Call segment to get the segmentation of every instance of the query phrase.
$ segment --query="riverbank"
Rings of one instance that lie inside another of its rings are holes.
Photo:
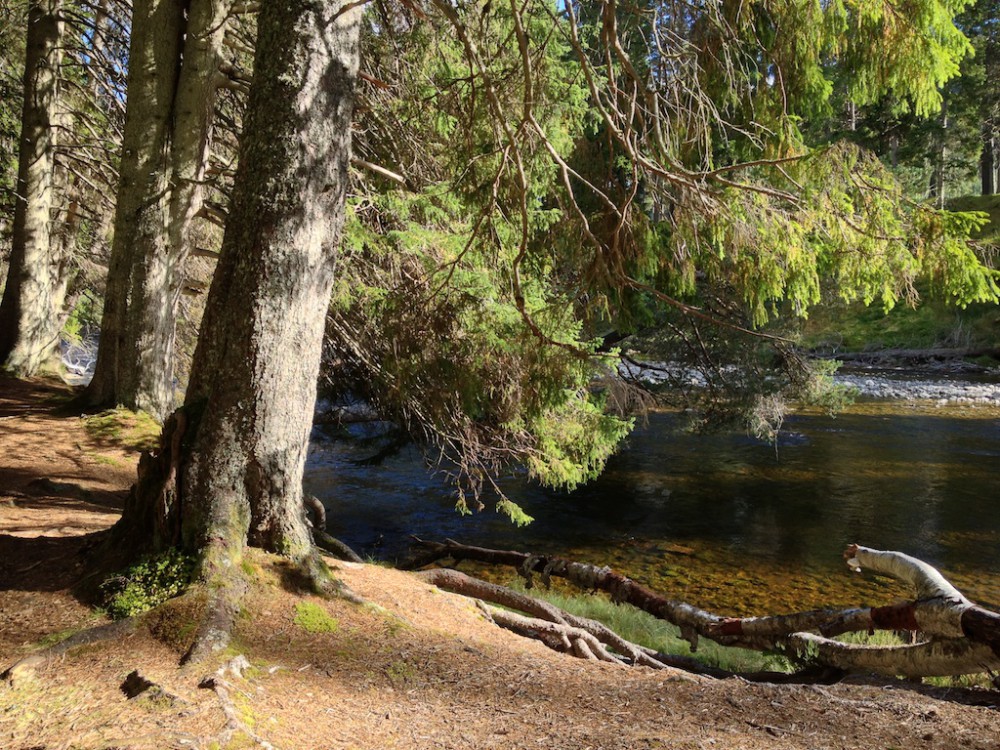
[[[893,367],[861,371],[844,370],[834,376],[835,383],[852,388],[860,397],[883,400],[904,401],[929,401],[940,407],[951,404],[977,405],[995,407],[1000,407],[1000,382],[995,374],[988,375],[989,380],[978,382],[966,379],[961,373],[953,377],[915,376],[910,368]]]
[[[324,601],[297,590],[275,558],[253,556],[255,586],[238,622],[236,647],[252,664],[242,677],[229,676],[231,710],[228,715],[216,691],[198,687],[214,666],[179,667],[188,613],[168,606],[121,640],[75,648],[39,669],[35,679],[0,686],[0,746],[10,750],[211,748],[255,745],[240,729],[221,742],[235,718],[269,746],[286,750],[386,748],[623,748],[859,749],[913,747],[990,749],[1000,731],[996,694],[979,691],[936,690],[899,682],[813,686],[755,685],[578,661],[492,626],[468,601],[419,583],[406,574],[372,565],[339,565],[339,574],[370,606]],[[76,417],[54,415],[51,404],[67,391],[48,382],[23,383],[0,379],[0,664],[4,665],[102,619],[72,594],[72,585],[85,572],[93,534],[113,522],[133,474],[136,457],[95,439]],[[128,699],[119,687],[134,669],[159,686],[162,692]]]

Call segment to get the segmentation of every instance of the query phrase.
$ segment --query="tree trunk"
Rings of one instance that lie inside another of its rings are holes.
[[[996,134],[992,123],[987,120],[982,123],[982,150],[980,162],[981,189],[982,195],[993,195],[996,191],[995,177],[996,173]]]
[[[140,64],[130,70],[128,112],[115,233],[105,301],[101,343],[94,377],[86,398],[93,404],[118,403],[162,417],[174,407],[174,344],[178,305],[183,281],[181,269],[191,245],[190,230],[201,205],[204,174],[211,133],[224,34],[232,0],[191,0],[188,4],[157,0],[137,4],[133,22],[132,59]]]
[[[59,251],[62,245],[52,239],[52,216],[55,200],[53,180],[55,164],[55,109],[57,100],[59,67],[62,55],[60,44],[62,25],[60,20],[61,0],[35,0],[29,8],[17,193],[12,231],[12,246],[6,285],[0,308],[0,366],[20,376],[28,376],[36,372],[51,353],[58,341],[60,315],[63,305],[67,267],[66,259]]]
[[[928,197],[934,199],[934,205],[941,210],[945,207],[946,195],[945,187],[947,150],[946,143],[947,132],[949,124],[948,103],[946,98],[942,104],[939,129],[935,139],[934,148],[932,156],[932,169],[928,193]]]
[[[146,274],[142,267],[150,253],[143,247],[163,241],[162,197],[167,191],[169,178],[170,118],[182,45],[184,4],[170,0],[136,0],[133,9],[127,106],[112,247],[101,324],[101,338],[93,377],[84,398],[93,405],[125,404],[135,408],[138,404],[127,398],[120,374],[136,366],[137,347],[128,341],[128,314],[137,287],[141,291]]]
[[[360,7],[340,2],[313,4],[303,0],[283,0],[262,5],[255,70],[230,218],[209,296],[184,407],[167,422],[160,456],[146,461],[118,530],[157,536],[162,546],[175,535],[183,548],[202,555],[204,577],[231,570],[247,544],[284,554],[300,562],[316,560],[303,507],[301,481],[314,406],[324,324],[331,291],[348,179],[353,92],[357,72]]]

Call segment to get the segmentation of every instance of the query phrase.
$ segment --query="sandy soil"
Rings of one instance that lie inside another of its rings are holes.
[[[495,628],[465,599],[439,591],[401,572],[365,565],[339,565],[339,576],[370,604],[326,601],[302,593],[281,560],[253,555],[255,583],[239,621],[234,647],[211,665],[178,666],[197,610],[196,602],[179,599],[146,617],[134,633],[106,642],[76,648],[46,662],[34,674],[0,686],[0,748],[7,750],[270,747],[294,750],[309,748],[544,748],[572,750],[591,748],[810,748],[959,748],[991,750],[1000,746],[1000,695],[979,691],[935,691],[905,682],[803,686],[756,685],[582,662]],[[100,623],[100,617],[73,596],[70,587],[86,573],[98,532],[113,522],[132,477],[135,457],[88,438],[79,418],[54,415],[51,402],[62,390],[50,383],[0,380],[0,670],[61,634]],[[253,665],[242,678],[227,675],[220,690],[199,688],[202,679],[240,652]],[[305,602],[323,608],[332,619],[324,632],[309,632],[298,617]],[[161,688],[129,700],[119,687],[134,669]]]

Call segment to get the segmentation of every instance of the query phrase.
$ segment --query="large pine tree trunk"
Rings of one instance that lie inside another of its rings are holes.
[[[0,308],[0,366],[20,376],[32,375],[42,365],[57,344],[66,284],[67,260],[60,251],[63,245],[52,238],[52,213],[54,208],[55,128],[59,68],[62,55],[60,44],[62,26],[60,18],[61,0],[35,0],[29,7],[23,104],[16,203],[12,231],[12,247],[6,285]]]
[[[136,3],[133,28],[128,110],[115,231],[106,295],[101,344],[94,376],[86,398],[93,404],[118,403],[162,417],[174,407],[174,342],[183,263],[190,249],[190,231],[202,201],[202,185],[210,140],[226,19],[232,6],[231,0],[192,0],[188,3],[148,1]]]
[[[353,91],[357,73],[360,8],[344,2],[311,3],[306,0],[277,0],[262,5],[255,71],[232,206],[220,259],[209,295],[184,407],[168,421],[160,457],[146,462],[122,522],[122,530],[157,535],[161,545],[177,539],[183,548],[203,554],[205,574],[230,566],[248,543],[302,561],[314,557],[303,509],[301,482],[313,412],[324,324],[330,296],[348,178]]]

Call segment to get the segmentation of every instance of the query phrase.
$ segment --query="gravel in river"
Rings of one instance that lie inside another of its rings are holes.
[[[856,388],[861,396],[885,400],[929,400],[938,402],[942,406],[948,404],[977,404],[1000,406],[1000,383],[939,379],[909,379],[903,380],[876,374],[842,374],[835,376],[835,382]]]

